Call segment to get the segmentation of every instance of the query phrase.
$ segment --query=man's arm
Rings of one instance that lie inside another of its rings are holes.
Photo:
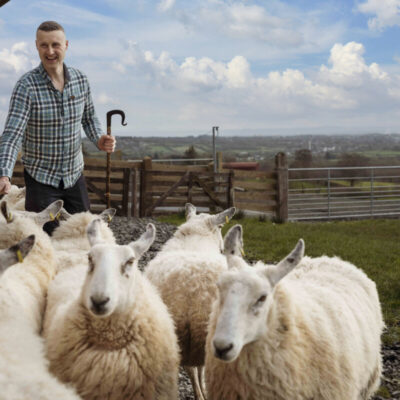
[[[12,94],[7,118],[4,131],[0,139],[0,194],[8,193],[11,187],[10,180],[21,143],[26,128],[30,113],[31,102],[28,89],[21,83],[17,82]]]

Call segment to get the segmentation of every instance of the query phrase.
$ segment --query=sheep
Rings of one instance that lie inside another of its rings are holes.
[[[87,229],[88,238],[92,247],[84,263],[60,271],[49,288],[48,301],[49,305],[45,314],[44,334],[51,371],[64,382],[72,383],[84,400],[100,399],[149,400],[176,400],[178,394],[177,383],[179,363],[179,352],[173,322],[157,291],[138,269],[138,260],[154,241],[155,235],[155,228],[153,224],[148,225],[145,233],[136,241],[124,246],[115,245],[104,241],[100,233],[100,220],[91,221]]]
[[[22,211],[26,210],[25,209],[25,203],[26,189],[25,187],[19,188],[19,187],[15,185],[11,185],[11,188],[8,194],[2,195],[0,196],[1,200],[6,201],[10,209]]]
[[[79,400],[73,389],[67,387],[50,374],[44,352],[44,344],[40,335],[48,284],[55,274],[54,253],[48,236],[36,222],[42,220],[43,215],[38,219],[29,214],[25,216],[10,215],[6,202],[2,202],[1,209],[6,222],[0,223],[0,248],[5,248],[30,234],[35,236],[35,244],[29,254],[21,264],[7,269],[2,275],[0,282],[0,400],[17,400],[34,399],[49,400],[57,398],[65,400]],[[58,206],[62,207],[62,203],[58,202]]]
[[[90,244],[87,237],[86,230],[89,223],[98,218],[104,221],[100,226],[102,236],[105,241],[109,243],[115,244],[115,239],[112,231],[107,227],[106,223],[111,221],[117,209],[111,208],[105,210],[99,215],[93,214],[88,211],[78,213],[71,215],[65,209],[61,209],[60,214],[60,225],[52,232],[51,241],[56,252],[57,264],[57,273],[61,270],[80,263],[82,258],[90,250]]]
[[[3,200],[0,205],[1,209],[1,214],[5,221],[2,222],[7,222],[15,216],[32,219],[37,225],[42,227],[47,222],[55,220],[58,216],[63,204],[63,200],[58,200],[52,203],[47,207],[39,213],[35,212],[18,210],[11,207],[9,207],[7,200]]]
[[[201,386],[202,378],[201,368],[204,364],[205,350],[205,344],[209,314],[217,291],[216,282],[220,274],[227,269],[226,259],[221,253],[223,246],[221,227],[235,212],[235,208],[230,208],[216,215],[211,215],[204,213],[196,215],[196,207],[187,202],[186,207],[186,222],[179,227],[171,239],[167,241],[155,257],[145,268],[145,276],[157,287],[175,322],[182,358],[181,363],[191,380],[196,398],[202,399],[203,395]]]
[[[0,277],[4,271],[9,267],[19,262],[23,263],[23,260],[29,252],[34,244],[35,239],[35,235],[30,235],[9,248],[4,250],[0,250]]]
[[[229,270],[222,274],[218,282],[218,299],[214,302],[209,325],[206,348],[206,369],[205,373],[207,392],[210,400],[259,400],[309,400],[368,400],[379,386],[381,371],[380,336],[384,327],[376,286],[362,271],[351,264],[336,257],[304,258],[304,243],[301,238],[294,250],[277,265],[265,265],[261,261],[251,268],[239,255],[239,250],[242,245],[240,225],[235,225],[225,237],[225,249]]]

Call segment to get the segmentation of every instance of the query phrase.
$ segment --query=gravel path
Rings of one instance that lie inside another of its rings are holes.
[[[160,249],[163,244],[172,236],[176,229],[174,225],[162,223],[150,218],[144,218],[140,219],[121,217],[114,217],[110,225],[119,244],[126,244],[133,240],[136,240],[144,231],[147,223],[152,222],[156,227],[157,232],[155,241],[149,250],[140,261],[139,268],[143,269],[146,264],[151,260]],[[375,396],[372,400],[385,400],[389,399],[400,400],[400,343],[389,346],[383,346],[382,352],[384,361],[384,377],[382,383],[384,387],[379,396]],[[180,377],[179,387],[180,391],[180,400],[194,400],[190,382],[182,370]]]

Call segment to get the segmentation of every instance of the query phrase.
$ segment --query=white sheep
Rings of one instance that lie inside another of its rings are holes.
[[[31,249],[34,244],[35,240],[35,235],[30,235],[7,249],[0,250],[0,277],[4,271],[9,267],[19,262],[23,262],[24,259]]]
[[[86,400],[100,399],[105,400],[177,400],[177,384],[179,361],[179,352],[172,319],[156,290],[137,268],[138,260],[154,241],[156,228],[152,224],[148,225],[145,233],[136,241],[124,246],[108,243],[101,238],[100,229],[100,222],[97,218],[88,227],[88,237],[92,247],[84,263],[60,271],[50,286],[45,321],[44,334],[51,371],[64,382],[72,383],[82,397]]]
[[[116,211],[114,208],[104,210],[100,215],[90,213],[89,211],[77,213],[72,215],[62,208],[60,212],[60,225],[52,232],[51,241],[56,252],[57,264],[57,273],[61,270],[80,263],[82,258],[91,248],[86,231],[89,224],[95,219],[99,218],[105,222],[100,223],[101,235],[105,242],[115,244],[115,239],[112,231],[107,225],[112,219]]]
[[[232,227],[225,239],[225,249],[230,270],[223,274],[218,282],[219,296],[214,304],[210,320],[206,351],[206,384],[209,400],[254,400],[259,399],[290,400],[368,400],[379,386],[381,371],[380,336],[384,326],[376,286],[362,271],[351,264],[335,257],[303,258],[304,242],[300,240],[294,250],[277,265],[265,265],[260,262],[251,268],[238,254],[241,246],[241,226]]]
[[[25,209],[25,205],[26,189],[25,187],[21,187],[21,188],[15,185],[11,185],[11,188],[8,194],[1,196],[1,200],[7,202],[9,208],[15,210],[24,211]]]
[[[202,382],[200,370],[196,367],[202,367],[204,363],[207,326],[212,304],[217,294],[217,288],[216,283],[220,274],[227,269],[226,259],[222,253],[223,243],[221,232],[221,226],[234,215],[235,209],[230,208],[216,215],[211,215],[204,213],[196,215],[196,208],[189,202],[186,206],[186,222],[179,227],[171,239],[166,242],[154,259],[149,262],[145,269],[145,274],[153,284],[157,287],[175,322],[182,358],[181,363],[191,379],[196,398],[203,399],[202,388],[198,385]]]
[[[15,216],[32,219],[38,226],[42,227],[46,222],[53,221],[57,218],[62,208],[63,202],[62,200],[58,200],[50,204],[50,205],[40,212],[34,212],[16,209],[9,207],[7,200],[3,200],[0,205],[1,210],[1,214],[3,219],[0,223],[9,221]]]
[[[5,202],[0,206],[6,222],[0,222],[0,248],[5,248],[30,234],[35,235],[35,245],[22,263],[7,269],[0,278],[0,400],[22,400],[31,399],[50,400],[54,399],[73,400],[79,400],[73,389],[67,387],[48,372],[48,362],[44,354],[44,344],[40,335],[48,285],[55,273],[54,254],[49,237],[35,221],[31,213],[24,217],[10,214]],[[60,209],[63,202],[58,202]],[[41,221],[44,214],[36,221]]]

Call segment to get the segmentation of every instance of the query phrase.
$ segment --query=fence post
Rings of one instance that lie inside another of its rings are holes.
[[[131,170],[128,168],[124,168],[123,171],[123,185],[122,206],[122,214],[127,217],[129,216],[128,207],[129,203],[130,181],[130,176]]]
[[[149,157],[145,157],[142,162],[141,174],[140,181],[141,181],[140,188],[140,204],[139,217],[146,217],[146,210],[150,204],[148,204],[149,198],[148,193],[150,189],[151,183],[151,177],[148,172],[152,170],[152,159]]]
[[[138,193],[138,181],[137,183],[138,169],[134,168],[131,174],[131,189],[132,193],[131,212],[131,217],[138,217],[137,199]]]
[[[230,169],[228,177],[227,196],[227,208],[234,206],[234,200],[233,196],[234,194],[233,183],[234,171]]]
[[[188,183],[188,193],[187,202],[192,204],[193,202],[192,198],[193,182],[193,173],[191,172],[189,172]]]
[[[275,165],[277,176],[277,202],[276,217],[279,222],[286,222],[288,218],[288,168],[286,154],[280,151],[275,157]]]

